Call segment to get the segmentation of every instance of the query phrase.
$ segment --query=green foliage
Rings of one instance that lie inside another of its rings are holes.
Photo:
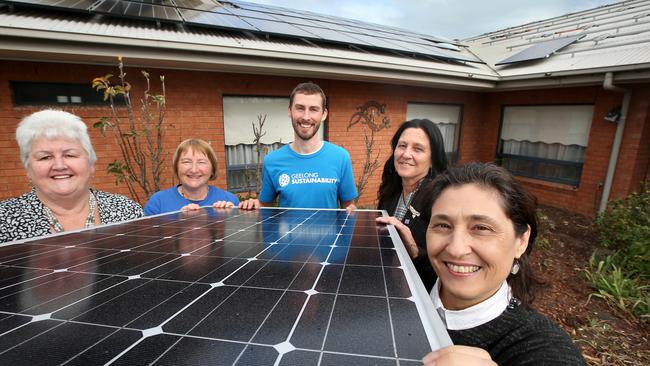
[[[642,281],[640,277],[627,273],[620,267],[615,264],[618,260],[616,254],[606,256],[601,258],[596,254],[591,256],[589,263],[590,270],[586,271],[586,276],[592,287],[598,291],[589,296],[595,296],[603,299],[620,310],[626,313],[635,315],[646,321],[650,321],[650,285]]]
[[[108,164],[107,171],[111,174],[115,176],[116,181],[116,185],[118,185],[131,179],[130,177],[129,170],[128,166],[123,162],[118,160],[116,160]]]
[[[600,234],[602,248],[594,253],[590,260],[590,267],[586,274],[588,280],[593,288],[597,290],[593,295],[604,299],[612,305],[625,312],[637,316],[646,321],[650,321],[650,184],[645,182],[641,191],[630,195],[623,199],[611,201],[606,212],[599,216],[596,221]]]
[[[596,221],[600,232],[602,245],[607,248],[619,251],[617,255],[618,265],[623,266],[626,270],[648,279],[650,278],[650,182],[645,182],[641,191],[633,193],[624,199],[611,201],[606,212],[599,216]]]

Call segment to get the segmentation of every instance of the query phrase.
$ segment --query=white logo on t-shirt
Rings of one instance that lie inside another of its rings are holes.
[[[290,181],[290,178],[288,174],[281,174],[279,177],[279,183],[280,187],[284,187],[288,185]]]

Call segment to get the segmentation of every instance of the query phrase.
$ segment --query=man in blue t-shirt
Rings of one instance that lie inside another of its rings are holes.
[[[318,85],[310,82],[300,84],[292,91],[288,113],[294,130],[294,141],[278,150],[267,155],[263,163],[262,188],[258,198],[240,202],[239,207],[243,209],[254,209],[260,207],[273,206],[275,199],[279,195],[279,207],[319,208],[344,208],[351,210],[355,208],[354,200],[357,196],[350,157],[346,150],[328,142],[322,141],[317,133],[321,124],[327,117],[326,96]]]

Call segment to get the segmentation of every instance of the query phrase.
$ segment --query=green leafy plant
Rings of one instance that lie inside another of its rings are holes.
[[[639,192],[632,193],[626,198],[610,202],[606,211],[597,218],[596,222],[599,228],[601,244],[605,247],[619,252],[616,258],[619,266],[624,266],[626,270],[650,280],[650,183],[646,181]]]
[[[639,192],[633,193],[623,199],[611,201],[608,205],[608,209],[595,220],[599,229],[602,247],[592,255],[586,275],[591,286],[598,291],[591,295],[602,298],[617,308],[625,312],[636,316],[645,321],[650,321],[650,186],[646,180]]]
[[[141,71],[142,75],[146,81],[146,87],[140,100],[140,112],[136,114],[131,98],[131,84],[127,81],[122,58],[118,56],[118,81],[114,83],[112,74],[94,78],[91,85],[97,92],[101,92],[105,101],[109,102],[111,115],[100,118],[92,127],[99,129],[102,135],[112,132],[121,153],[122,159],[108,164],[107,172],[115,177],[117,185],[124,183],[128,188],[132,198],[142,203],[152,194],[160,190],[160,185],[163,160],[163,141],[166,104],[165,81],[164,76],[160,76],[161,94],[151,94],[150,75],[145,70]],[[124,102],[124,112],[118,107],[118,100]]]
[[[623,312],[629,314],[638,316],[643,320],[650,321],[650,285],[643,284],[639,277],[625,273],[623,269],[615,264],[617,262],[616,255],[609,255],[603,258],[600,258],[595,254],[590,257],[589,266],[590,269],[586,271],[586,276],[591,285],[597,291],[589,296],[595,296],[603,299]]]

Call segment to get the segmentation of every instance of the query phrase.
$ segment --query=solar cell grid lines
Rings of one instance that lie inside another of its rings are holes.
[[[0,246],[0,364],[23,365],[167,364],[264,365],[417,364],[425,353],[450,342],[394,229],[376,226],[375,219],[382,212],[360,210],[349,214],[342,210],[268,209],[251,211],[205,209],[191,213],[174,213]]]

